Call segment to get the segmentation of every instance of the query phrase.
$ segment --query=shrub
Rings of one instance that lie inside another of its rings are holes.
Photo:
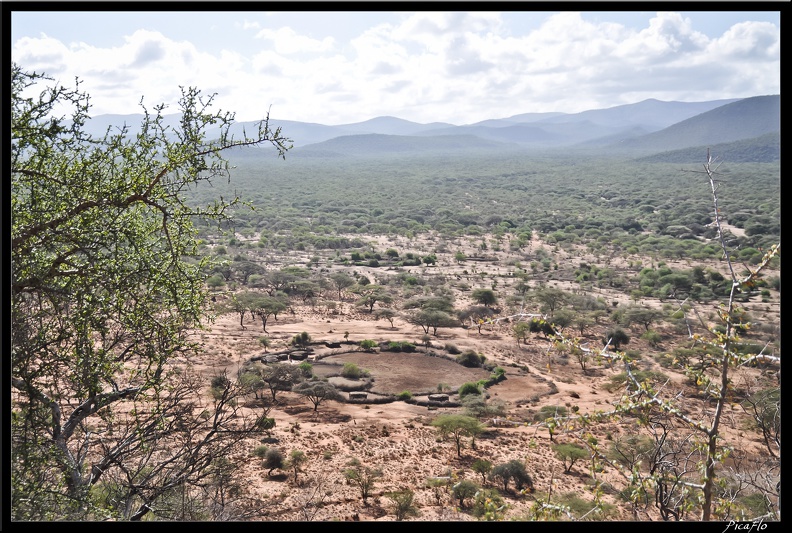
[[[533,483],[531,478],[526,471],[524,463],[518,460],[511,460],[507,462],[499,464],[493,467],[490,473],[490,478],[503,483],[504,491],[507,491],[512,480],[519,491],[525,486],[529,489],[533,489]]]
[[[360,341],[359,345],[363,350],[368,351],[373,351],[378,345],[376,341],[369,339],[365,339],[361,341]]]
[[[624,355],[631,361],[641,361],[643,358],[643,354],[641,351],[637,350],[625,350]]]
[[[669,354],[658,354],[654,356],[655,361],[663,368],[671,368],[674,364],[674,357]]]
[[[479,488],[477,484],[469,480],[464,479],[452,486],[452,496],[459,501],[460,507],[464,507],[464,500],[470,498],[474,497]]]
[[[580,518],[586,516],[585,520],[591,520],[596,521],[605,519],[614,513],[615,507],[611,504],[603,502],[598,503],[599,509],[594,508],[598,506],[593,502],[580,497],[576,492],[562,493],[558,498],[558,504],[569,508],[570,512],[575,516]]]
[[[222,389],[226,387],[229,383],[229,379],[224,375],[217,375],[212,377],[210,385],[212,389]]]
[[[558,458],[563,461],[566,473],[570,472],[573,465],[577,460],[589,458],[589,451],[586,449],[578,445],[570,443],[561,443],[551,446]]]
[[[484,361],[484,357],[476,352],[472,350],[467,350],[457,356],[456,361],[460,364],[466,367],[472,368],[481,367]]]
[[[607,332],[603,338],[603,345],[606,345],[610,339],[610,344],[614,349],[618,350],[621,346],[629,343],[630,338],[624,330],[620,328],[615,328]]]
[[[414,498],[415,496],[413,491],[409,489],[406,489],[387,493],[386,495],[392,502],[394,506],[394,512],[396,517],[396,521],[401,521],[408,516],[417,516],[419,513],[418,508],[416,507]]]
[[[301,371],[302,375],[309,378],[313,376],[312,365],[307,361],[303,361],[298,365],[298,369]]]
[[[755,343],[749,342],[738,342],[733,344],[734,351],[740,354],[747,355],[753,355],[761,353],[764,347],[763,345]]]
[[[402,401],[407,401],[411,399],[412,399],[412,393],[409,391],[404,391],[400,392],[397,396],[398,399]]]
[[[660,372],[636,370],[632,372],[633,375],[639,383],[649,380],[650,382],[655,383],[666,381],[668,376]],[[605,386],[606,390],[613,392],[627,384],[628,378],[626,372],[621,373],[613,376]],[[628,390],[635,390],[635,387],[631,382],[628,387]]]
[[[659,345],[661,340],[661,335],[657,331],[653,330],[647,330],[642,334],[641,338],[646,341],[651,345],[649,346],[655,347]]]
[[[273,470],[283,468],[285,461],[283,454],[281,450],[277,448],[268,448],[265,453],[263,463],[264,468],[268,469],[268,475],[272,475],[271,474]]]
[[[478,383],[474,382],[468,382],[461,385],[458,391],[458,394],[460,398],[470,394],[481,395],[482,391]]]
[[[562,417],[567,416],[567,408],[563,406],[544,406],[540,408],[540,410],[534,417],[534,421],[539,422],[545,421],[546,419],[558,416]]]
[[[507,407],[504,401],[496,400],[489,402],[481,395],[469,394],[460,399],[466,415],[478,418],[483,417],[505,416],[507,411]]]
[[[354,363],[344,363],[341,373],[342,377],[349,379],[358,379],[362,377],[365,373]]]
[[[483,489],[476,492],[472,510],[472,514],[481,520],[490,521],[501,521],[504,517],[506,508],[506,504],[498,491],[494,489]]]
[[[306,347],[310,344],[311,340],[310,334],[304,331],[294,336],[291,341],[292,345],[300,347]]]
[[[456,345],[449,343],[448,342],[445,346],[446,351],[450,354],[453,355],[457,355],[461,353],[461,351]]]
[[[404,352],[411,353],[416,351],[417,349],[415,345],[411,343],[403,341],[399,342],[392,341],[387,344],[387,351],[400,352]]]
[[[207,285],[211,288],[216,288],[221,287],[225,285],[225,281],[224,277],[220,274],[214,274],[207,279]]]
[[[218,399],[222,397],[225,393],[226,389],[230,384],[230,380],[224,375],[217,375],[219,376],[214,376],[211,380],[210,392],[213,398]]]
[[[490,378],[493,381],[497,382],[502,380],[505,379],[506,370],[499,366],[497,366],[492,370],[492,374]]]
[[[254,449],[253,454],[256,457],[263,460],[269,447],[265,445],[259,445]]]
[[[753,517],[765,515],[772,512],[773,510],[768,504],[766,497],[760,491],[746,495],[742,495],[738,498],[737,502],[740,507],[745,510],[747,516]]]

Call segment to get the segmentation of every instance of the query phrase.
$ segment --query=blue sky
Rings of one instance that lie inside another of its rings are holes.
[[[432,12],[338,11],[330,7],[327,11],[291,12],[286,11],[70,12],[13,11],[11,18],[12,59],[27,69],[46,73],[67,85],[80,77],[83,90],[91,94],[92,114],[140,112],[141,96],[149,108],[161,102],[175,104],[180,85],[198,87],[207,93],[217,93],[217,107],[236,112],[238,120],[258,120],[269,110],[273,118],[327,124],[346,124],[386,115],[423,123],[441,121],[459,125],[531,112],[575,112],[637,102],[646,99],[700,101],[780,93],[780,11],[720,11],[692,12],[620,11],[609,12],[459,11]]]

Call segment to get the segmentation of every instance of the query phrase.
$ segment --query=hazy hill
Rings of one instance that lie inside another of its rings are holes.
[[[547,148],[569,146],[604,137],[621,139],[628,135],[629,129],[604,126],[588,121],[583,122],[538,124],[539,123],[519,123],[495,127],[479,125],[463,126],[427,131],[419,135],[425,136],[442,135],[474,135],[483,139]],[[647,133],[644,128],[640,132]]]
[[[614,147],[650,150],[657,152],[688,148],[694,146],[705,146],[742,140],[780,131],[780,94],[747,98],[721,106],[677,123],[665,129],[636,138],[624,140]]]
[[[390,116],[381,116],[362,122],[336,126],[347,131],[358,133],[376,133],[394,135],[413,135],[430,130],[446,127],[453,127],[454,125],[448,123],[436,122],[425,124],[421,124]]]
[[[710,146],[699,146],[659,153],[636,159],[636,161],[647,162],[686,163],[703,162],[702,156],[709,149],[712,156],[723,162],[736,163],[756,162],[767,163],[780,160],[780,132],[775,132],[748,139],[727,143],[721,143]]]
[[[574,114],[549,117],[542,120],[542,124],[553,123],[562,123],[588,122],[600,125],[623,129],[637,127],[644,128],[649,131],[657,131],[681,121],[724,105],[738,101],[738,99],[730,99],[696,102],[661,101],[656,99],[648,99],[637,103],[617,106],[611,108],[590,110]]]
[[[421,124],[389,116],[378,117],[358,123],[331,125],[276,119],[269,120],[272,128],[281,127],[284,135],[293,140],[295,151],[333,139],[361,135],[403,136],[416,138],[411,140],[389,138],[358,140],[369,150],[382,153],[403,151],[454,150],[484,146],[490,149],[518,146],[542,149],[576,147],[628,151],[644,155],[690,147],[737,141],[780,130],[780,97],[776,95],[734,100],[716,100],[705,102],[667,102],[651,99],[632,104],[571,114],[561,113],[525,113],[506,118],[485,120],[474,124],[458,126],[439,122]],[[138,131],[142,115],[99,115],[86,123],[86,131],[96,136],[103,135],[109,126],[128,125],[131,135]],[[303,154],[311,154],[316,158],[322,150],[329,156],[352,155],[353,140],[347,139],[334,144],[315,147]],[[256,122],[239,122],[232,127],[231,133],[240,139],[244,131],[255,132]],[[165,116],[165,124],[178,124],[178,115]],[[448,137],[467,137],[454,142]],[[218,131],[208,131],[213,136]]]
[[[510,124],[506,126],[491,127],[479,125],[459,126],[435,129],[422,132],[420,135],[425,137],[442,136],[474,136],[499,142],[526,143],[550,145],[556,145],[568,142],[566,136],[532,124]]]
[[[604,109],[591,110],[574,114],[556,113],[528,113],[504,119],[492,119],[465,126],[455,126],[423,131],[420,135],[474,135],[486,139],[547,147],[562,147],[592,142],[601,146],[653,132],[706,111],[737,101],[737,99],[719,100],[704,102],[665,102],[654,99],[649,99],[641,102]]]
[[[647,133],[659,130],[678,122],[723,105],[737,101],[739,99],[728,99],[698,102],[681,102],[673,101],[667,102],[654,99],[648,99],[637,103],[622,105],[609,108],[590,110],[572,114],[556,112],[552,113],[527,113],[501,119],[492,119],[476,123],[470,126],[484,126],[490,128],[501,128],[511,126],[516,123],[529,123],[546,131],[559,131],[550,125],[566,125],[565,129],[569,132],[567,142],[580,142],[580,138],[590,139],[607,135],[611,132],[626,131],[640,129]],[[574,127],[588,124],[590,131],[584,135],[573,135]],[[598,131],[594,131],[594,127],[602,128]]]
[[[327,157],[350,156],[365,156],[404,153],[450,152],[461,151],[467,153],[478,150],[488,150],[511,149],[513,145],[486,140],[470,135],[455,135],[427,137],[377,134],[363,134],[338,137],[301,148],[296,148],[290,153],[290,157]]]
[[[285,120],[271,119],[270,124],[271,128],[281,127],[284,135],[293,140],[295,147],[304,146],[340,136],[354,133],[338,126],[331,126],[315,123],[309,123]],[[245,125],[249,128],[255,124],[251,122],[240,123]]]
[[[495,119],[489,119],[472,124],[472,126],[503,127],[516,123],[531,122],[538,122],[544,119],[557,116],[566,116],[567,114],[560,112],[546,112],[544,113],[526,113],[512,116],[507,118]]]

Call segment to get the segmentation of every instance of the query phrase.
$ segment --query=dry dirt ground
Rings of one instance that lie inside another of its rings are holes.
[[[427,486],[427,480],[436,476],[483,481],[469,468],[475,459],[484,458],[496,464],[517,458],[526,462],[537,492],[574,493],[583,498],[591,498],[591,480],[586,463],[576,465],[566,474],[563,463],[553,453],[547,428],[526,424],[543,405],[578,406],[582,413],[607,410],[615,396],[604,389],[603,384],[619,370],[596,367],[586,376],[571,363],[548,363],[547,342],[536,338],[533,345],[518,347],[512,338],[496,332],[477,333],[447,329],[434,342],[455,343],[460,349],[473,348],[496,356],[507,372],[507,379],[487,390],[491,400],[504,401],[508,414],[505,421],[486,420],[489,429],[475,441],[475,450],[465,438],[460,458],[451,439],[440,440],[430,422],[439,414],[461,412],[459,408],[431,408],[400,401],[383,404],[356,404],[324,401],[316,410],[310,402],[289,392],[278,395],[280,405],[269,414],[277,420],[273,443],[287,454],[292,450],[303,450],[310,460],[295,482],[292,473],[277,472],[272,477],[251,454],[258,442],[250,442],[250,456],[239,458],[248,463],[243,472],[249,488],[259,495],[267,520],[394,520],[387,492],[410,486],[415,492],[421,520],[472,520],[445,490],[437,491]],[[314,363],[317,375],[324,374],[327,366],[353,361],[375,378],[371,393],[392,394],[407,390],[417,394],[434,391],[441,381],[455,389],[463,383],[486,377],[484,369],[468,369],[444,358],[422,354],[367,353],[360,351],[330,355]],[[268,328],[272,337],[285,339],[305,330],[315,339],[337,340],[338,331],[350,331],[350,341],[373,337],[416,341],[420,331],[397,320],[395,329],[382,330],[375,322],[363,320],[318,321],[307,316],[280,320]],[[209,375],[225,370],[233,373],[251,356],[262,354],[253,325],[240,334],[237,321],[223,316],[205,336],[209,349],[199,369]],[[357,488],[346,483],[342,472],[352,458],[384,471],[371,498],[364,505]],[[534,502],[534,496],[508,493],[509,517],[520,518]],[[633,433],[634,428],[623,422],[602,424],[597,431],[614,439]],[[727,413],[727,431],[740,431],[746,444],[761,450],[759,438],[742,433],[732,410]],[[632,519],[613,509],[605,519]],[[745,371],[747,381],[755,379]],[[617,504],[608,494],[605,500]],[[556,442],[566,441],[562,434]],[[611,474],[602,473],[603,481]]]
[[[288,391],[278,395],[279,405],[270,412],[277,424],[267,445],[279,447],[287,457],[292,450],[302,450],[309,459],[295,479],[294,472],[277,470],[269,474],[252,452],[261,442],[251,441],[249,449],[239,457],[246,486],[258,501],[266,521],[394,521],[393,504],[386,493],[404,488],[412,488],[420,515],[408,519],[427,521],[475,521],[468,506],[461,508],[448,489],[428,486],[431,478],[469,479],[482,485],[484,479],[470,468],[475,459],[486,459],[496,464],[515,459],[524,461],[534,483],[534,493],[520,494],[511,486],[504,494],[507,505],[506,519],[523,520],[538,496],[550,492],[556,497],[570,493],[591,501],[593,480],[587,460],[575,464],[567,474],[562,461],[555,455],[547,428],[530,422],[542,406],[578,407],[581,414],[607,410],[618,394],[605,390],[608,380],[622,369],[596,365],[585,374],[572,359],[558,358],[545,338],[532,336],[527,345],[517,344],[506,324],[485,326],[479,335],[475,328],[441,328],[429,347],[422,346],[423,329],[396,318],[393,325],[356,309],[350,300],[333,309],[296,305],[294,314],[285,313],[268,322],[266,335],[260,323],[246,316],[244,331],[237,315],[220,315],[199,337],[206,351],[193,365],[208,376],[224,371],[234,374],[252,357],[286,348],[294,335],[306,331],[314,342],[315,352],[311,361],[318,375],[330,375],[345,362],[353,362],[373,376],[372,396],[410,391],[415,395],[435,392],[441,382],[455,389],[463,383],[488,377],[487,370],[466,368],[443,356],[427,356],[426,350],[442,355],[447,344],[478,351],[505,369],[507,378],[488,389],[489,401],[502,401],[508,414],[501,420],[486,420],[487,430],[474,441],[464,438],[460,458],[451,439],[440,439],[431,422],[438,414],[463,412],[459,407],[430,407],[404,402],[357,404],[331,401],[321,403],[315,411],[312,403]],[[321,342],[343,342],[345,333],[355,343],[365,339],[412,342],[420,347],[415,354],[367,351],[323,348]],[[383,472],[367,502],[362,501],[359,488],[346,482],[343,472],[352,458]],[[763,453],[758,436],[744,431],[739,419],[740,409],[729,406],[725,416],[724,431],[739,439],[742,447]],[[605,515],[590,515],[593,520],[634,520],[612,491],[605,490],[604,500],[611,505]],[[600,439],[616,439],[636,432],[631,423],[624,421],[599,424],[595,430]],[[760,370],[743,368],[735,377],[735,382],[748,386],[765,377]],[[449,256],[440,260],[437,268],[460,272],[466,265],[457,265]],[[600,482],[619,481],[617,472],[607,469],[597,475]],[[669,389],[684,386],[685,377],[670,373]],[[630,343],[630,349],[649,349],[636,333]],[[669,373],[647,358],[642,366]],[[379,243],[404,250],[404,243],[397,240]],[[272,344],[265,351],[258,339],[265,334]],[[627,297],[614,293],[607,297],[627,304]],[[554,442],[572,442],[572,437],[562,434]],[[502,261],[489,269],[506,270]],[[413,247],[420,254],[422,245]]]

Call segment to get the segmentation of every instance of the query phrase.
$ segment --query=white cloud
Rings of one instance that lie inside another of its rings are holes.
[[[256,34],[256,38],[266,40],[271,42],[276,52],[284,54],[294,54],[302,52],[321,52],[330,51],[333,49],[335,41],[332,37],[327,37],[321,40],[299,35],[292,29],[288,27],[283,27],[276,30],[267,29],[263,29]]]
[[[772,24],[764,22],[746,22],[734,25],[718,39],[714,39],[710,45],[709,51],[714,54],[725,58],[736,59],[742,58],[747,59],[765,59],[770,58],[776,60],[780,59],[780,29]]]
[[[38,38],[24,37],[16,42],[14,48],[14,61],[28,69],[53,75],[67,70],[68,47],[58,40],[43,34]]]
[[[272,104],[272,117],[329,124],[361,121],[380,115],[392,115],[420,122],[445,121],[459,124],[533,111],[577,111],[634,102],[642,99],[701,100],[769,94],[780,92],[779,26],[766,22],[742,22],[713,39],[696,30],[692,21],[677,13],[657,13],[648,17],[644,27],[629,27],[609,21],[590,22],[574,11],[551,14],[528,31],[512,24],[509,13],[422,12],[387,18],[341,41],[331,26],[300,29],[296,18],[268,28],[266,19],[233,21],[237,35],[213,48],[198,36],[179,40],[168,37],[168,31],[138,30],[130,33],[116,46],[94,46],[87,32],[80,42],[66,44],[45,34],[27,35],[15,41],[11,57],[25,67],[60,77],[63,84],[77,76],[84,81],[83,89],[91,93],[95,112],[137,113],[141,95],[150,104],[176,100],[179,86],[196,86],[207,92],[219,91],[217,102],[222,108],[238,112],[240,121],[261,118]]]

